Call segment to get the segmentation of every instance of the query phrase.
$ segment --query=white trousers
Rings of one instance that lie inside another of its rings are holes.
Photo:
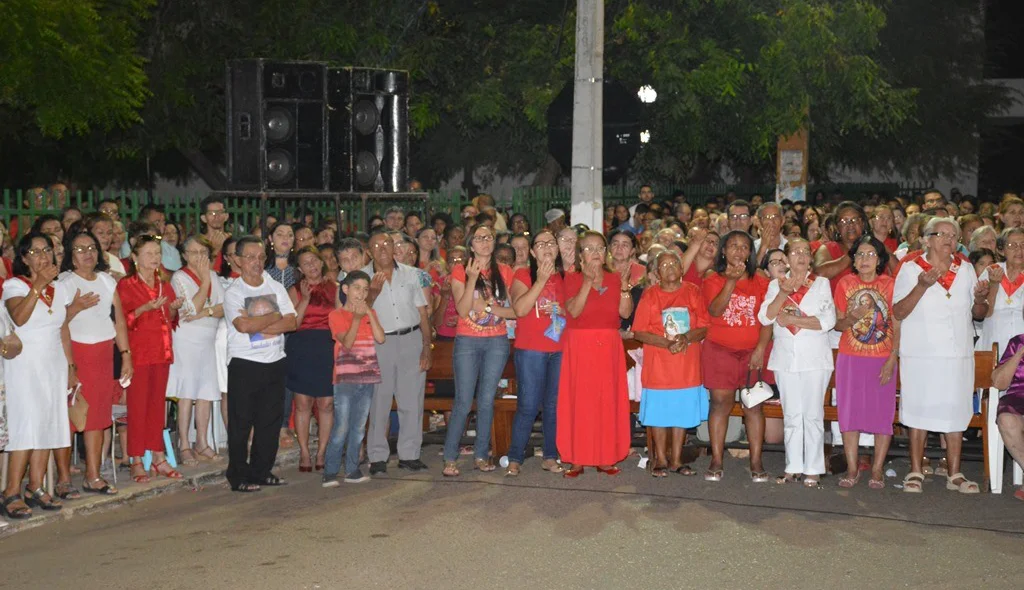
[[[784,419],[784,439],[786,462],[785,473],[811,475],[820,475],[825,473],[824,441],[824,397],[831,376],[832,370],[813,370],[800,372],[775,371],[774,374],[780,393]]]

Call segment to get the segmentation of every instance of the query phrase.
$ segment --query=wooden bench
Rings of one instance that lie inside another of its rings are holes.
[[[508,387],[499,391],[494,403],[494,415],[491,437],[492,448],[495,458],[507,454],[511,440],[513,419],[516,409],[516,399],[500,397],[506,393],[516,392],[515,368],[511,352],[502,375],[508,382]],[[452,361],[454,341],[439,341],[434,344],[433,365],[427,376],[428,381],[455,379]],[[991,373],[998,361],[997,349],[995,345],[991,351],[975,351],[975,367],[974,390],[987,390],[992,387]],[[980,413],[973,415],[968,427],[982,430],[984,453],[984,472],[987,479],[989,472],[989,462],[988,437],[999,433],[990,433],[987,423],[988,395],[983,395]],[[452,411],[453,398],[433,396],[433,388],[428,386],[424,407],[425,411]],[[824,400],[824,419],[827,426],[838,420],[838,409],[832,402],[832,392],[835,386],[835,373],[833,372]],[[761,405],[765,418],[783,419],[781,404],[767,403]],[[628,352],[643,345],[634,340],[624,341],[627,369],[635,365]],[[743,417],[743,405],[735,401],[729,416]],[[639,402],[630,402],[630,412],[639,413]],[[898,405],[893,420],[893,424],[900,424]],[[831,445],[826,445],[826,456],[831,455]],[[897,371],[897,391],[899,388],[899,372]],[[839,352],[833,351],[835,357]]]

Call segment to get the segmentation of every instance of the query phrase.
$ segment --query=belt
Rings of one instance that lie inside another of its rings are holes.
[[[411,333],[420,329],[420,325],[416,325],[409,328],[388,332],[384,332],[386,336],[404,335]]]

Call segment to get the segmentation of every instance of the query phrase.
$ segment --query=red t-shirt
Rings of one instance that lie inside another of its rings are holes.
[[[831,257],[831,260],[836,260],[847,254],[847,251],[843,249],[842,243],[832,241],[824,244],[828,251]],[[849,275],[853,274],[852,263],[843,270],[841,272],[830,279],[830,288],[834,292],[840,280]]]
[[[682,278],[683,282],[688,282],[693,284],[700,288],[703,286],[703,277],[699,271],[695,260]]]
[[[338,339],[349,331],[355,315],[342,307],[329,312],[328,322],[334,343],[334,353],[335,357],[333,383],[355,383],[364,384],[381,382],[381,375],[376,353],[375,344],[369,314],[362,317],[352,346],[348,351],[342,347]],[[370,313],[376,317],[376,312],[371,309]]]
[[[588,295],[586,303],[579,317],[575,318],[567,317],[567,329],[601,329],[618,330],[621,323],[618,309],[621,296],[621,276],[617,273],[604,272],[601,291],[592,289]],[[579,293],[583,283],[583,274],[578,273],[567,273],[564,278],[565,294],[567,301]]]
[[[557,273],[549,277],[536,301],[535,308],[524,316],[517,319],[516,330],[515,348],[543,352],[559,352],[562,348],[562,344],[547,337],[544,333],[551,324],[551,318],[549,314],[540,310],[547,305],[557,303],[564,318],[565,310],[565,290],[562,277]],[[528,290],[533,286],[529,268],[521,268],[514,273],[514,281],[522,283]]]
[[[679,288],[672,292],[666,292],[659,286],[653,286],[645,290],[637,306],[632,328],[632,332],[646,332],[669,338],[708,326],[711,320],[700,288],[684,281]],[[695,387],[702,384],[700,347],[699,343],[692,343],[683,353],[673,354],[667,349],[645,344],[641,380],[644,388],[659,389],[681,389]]]
[[[892,304],[894,279],[886,275],[880,275],[870,283],[866,283],[857,275],[849,275],[840,280],[834,295],[835,305],[838,312],[845,314],[850,306],[860,304],[872,306],[872,311],[849,329],[842,332],[839,347],[839,352],[847,355],[872,358],[888,357],[893,349],[893,325]]]
[[[338,284],[325,280],[319,284],[310,287],[310,301],[306,307],[302,322],[297,330],[329,329],[329,315],[334,309],[337,294]],[[299,282],[292,287],[297,294],[296,306],[302,301],[303,297]]]
[[[737,281],[726,309],[720,317],[711,317],[707,337],[709,341],[729,349],[739,351],[755,349],[759,338],[761,325],[756,316],[765,295],[770,280],[756,272],[754,277]],[[704,298],[709,306],[723,289],[726,282],[725,277],[718,273],[710,273],[704,280],[702,288]]]
[[[456,333],[458,336],[491,337],[508,334],[504,319],[482,311],[476,311],[471,309],[467,318],[459,317]],[[511,267],[499,263],[499,272],[505,286],[506,296],[512,282],[513,275]],[[467,279],[464,265],[458,265],[453,268],[450,276],[452,281],[465,284]],[[483,293],[475,290],[474,299],[482,298],[488,300],[492,298],[492,293]],[[489,279],[490,270],[486,269],[480,275],[485,279]],[[496,301],[491,305],[502,305],[504,301]]]

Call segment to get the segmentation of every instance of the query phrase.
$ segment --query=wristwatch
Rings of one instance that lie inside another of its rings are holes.
[[[214,316],[213,315],[213,308],[211,307],[212,308],[207,308],[207,315],[210,317]]]
[[[484,309],[486,313],[491,314],[493,309],[491,305],[489,304],[487,304]]]

